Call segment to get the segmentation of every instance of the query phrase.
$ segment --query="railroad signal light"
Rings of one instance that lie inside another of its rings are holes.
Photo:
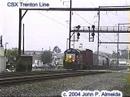
[[[91,35],[94,37],[95,35],[94,31]]]
[[[88,26],[89,34],[89,42],[94,42],[95,30],[95,25],[92,25],[92,33],[90,33],[90,26]]]
[[[92,28],[95,29],[95,25],[92,25]]]
[[[78,29],[79,30],[81,26],[79,25],[75,27]]]
[[[77,39],[79,39],[80,33],[78,31],[77,35]]]
[[[95,33],[95,25],[92,25],[92,27],[93,31],[91,35],[93,36],[93,39],[95,35],[94,31]]]

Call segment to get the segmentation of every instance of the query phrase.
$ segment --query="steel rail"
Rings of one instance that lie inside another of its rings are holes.
[[[26,76],[22,75],[24,76],[19,76],[9,77],[1,78],[0,81],[0,85],[10,85],[19,83],[23,82],[32,81],[37,81],[44,80],[55,79],[69,77],[79,76],[88,75],[96,74],[105,73],[110,73],[110,71],[73,71],[75,72],[70,72],[60,73],[56,73],[44,74],[30,75]]]
[[[73,72],[72,71],[64,70],[62,71],[40,71],[26,72],[10,72],[4,73],[0,73],[0,78],[10,77],[17,76],[22,76],[35,75],[40,74],[38,75],[43,74],[57,73],[69,72]]]

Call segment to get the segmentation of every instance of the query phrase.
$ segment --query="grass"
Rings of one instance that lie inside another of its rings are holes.
[[[125,95],[130,96],[130,74],[128,74],[126,78],[126,83],[127,83],[123,91],[124,91]]]

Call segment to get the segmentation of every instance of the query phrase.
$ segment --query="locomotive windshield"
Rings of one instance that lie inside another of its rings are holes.
[[[65,62],[66,60],[66,62],[70,62],[70,63],[75,61],[75,54],[66,54]]]

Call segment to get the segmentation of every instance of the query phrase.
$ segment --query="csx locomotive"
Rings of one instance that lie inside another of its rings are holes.
[[[83,50],[82,51],[80,50],[75,49],[71,48],[69,49],[68,49],[64,52],[64,56],[63,65],[65,69],[77,69],[75,70],[80,69],[106,69],[109,65],[109,59],[108,57],[99,55],[99,60],[96,58],[98,58],[97,54],[93,54],[93,51],[89,49]],[[97,64],[98,63],[100,64]]]

